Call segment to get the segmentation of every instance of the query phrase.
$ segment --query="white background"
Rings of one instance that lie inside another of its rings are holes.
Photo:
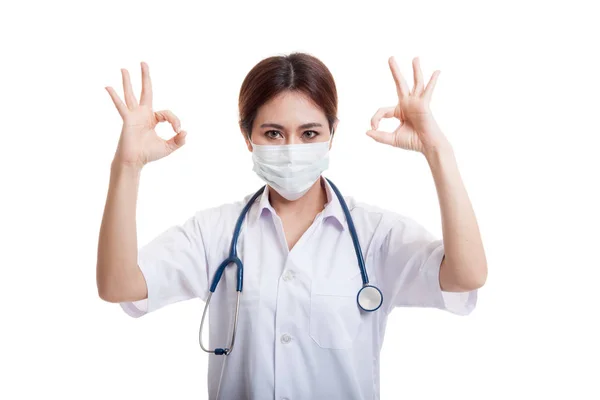
[[[484,2],[434,1],[347,2],[126,2],[13,2],[0,13],[1,55],[0,91],[3,122],[1,147],[0,399],[60,398],[65,399],[206,399],[207,355],[198,347],[197,332],[203,303],[193,300],[175,304],[138,319],[129,318],[117,305],[104,302],[97,295],[95,277],[97,240],[108,184],[109,170],[122,122],[104,86],[113,86],[122,97],[120,67],[129,69],[137,97],[141,88],[140,60],[150,64],[155,108],[175,111],[188,135],[185,147],[143,169],[138,200],[138,241],[140,245],[198,210],[242,198],[260,186],[237,124],[237,97],[244,75],[263,57],[303,50],[320,58],[334,74],[339,93],[339,124],[327,174],[346,195],[409,215],[441,237],[440,212],[432,179],[424,156],[379,144],[364,134],[377,107],[396,105],[396,90],[386,59],[394,54],[407,81],[412,88],[412,58],[419,55],[426,82],[436,68],[441,70],[431,105],[435,117],[454,148],[461,174],[477,215],[489,264],[488,283],[480,290],[478,307],[468,318],[430,309],[396,309],[390,317],[381,359],[381,399],[466,399],[599,398],[598,289],[599,272],[598,119],[599,66],[597,38],[600,30],[590,2]],[[165,138],[173,133],[167,123],[158,126]],[[396,127],[392,120],[381,127]]]

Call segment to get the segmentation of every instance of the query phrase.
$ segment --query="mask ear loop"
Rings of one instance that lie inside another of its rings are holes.
[[[248,135],[248,140],[250,144],[252,149],[254,150],[254,143],[252,142],[251,135]]]
[[[332,138],[333,140],[334,132],[333,128],[332,126],[331,130],[329,142],[329,146],[331,146]]]

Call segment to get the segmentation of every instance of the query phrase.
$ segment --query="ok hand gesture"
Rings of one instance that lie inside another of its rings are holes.
[[[127,69],[121,69],[125,99],[124,104],[111,86],[106,88],[123,120],[123,125],[117,149],[115,155],[115,160],[121,163],[135,166],[140,168],[152,161],[165,157],[183,145],[185,141],[186,132],[182,130],[179,119],[169,110],[153,111],[152,106],[152,88],[148,66],[145,62],[141,62],[142,78],[142,89],[139,104],[133,92],[129,75]],[[169,121],[176,134],[171,139],[165,140],[158,136],[155,130],[157,123]]]
[[[440,71],[436,70],[425,89],[418,56],[413,59],[414,85],[411,93],[395,61],[394,57],[390,57],[388,61],[395,82],[399,101],[396,106],[379,108],[370,121],[372,129],[367,131],[366,134],[378,142],[409,150],[417,151],[422,153],[446,140],[434,119],[429,107],[430,100]],[[379,121],[383,118],[391,118],[396,117],[402,123],[393,132],[377,131]]]

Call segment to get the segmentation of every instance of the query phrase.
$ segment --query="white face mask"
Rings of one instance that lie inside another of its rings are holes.
[[[288,200],[292,201],[302,197],[319,178],[322,172],[329,167],[329,147],[331,142],[332,134],[329,141],[304,144],[282,145],[257,145],[251,142],[253,150],[252,155],[254,164],[253,171],[282,196]]]

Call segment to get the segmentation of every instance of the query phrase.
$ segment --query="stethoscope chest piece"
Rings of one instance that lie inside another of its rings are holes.
[[[382,293],[377,287],[370,285],[364,285],[359,291],[357,297],[357,303],[361,309],[368,312],[377,310],[381,306],[383,299]]]

